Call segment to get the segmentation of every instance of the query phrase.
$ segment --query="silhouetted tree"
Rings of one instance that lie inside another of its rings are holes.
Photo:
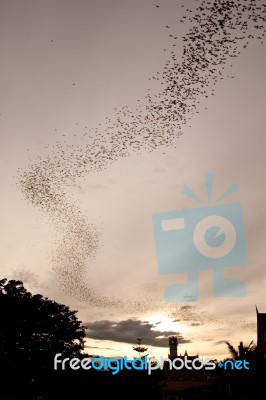
[[[225,341],[226,344],[231,357],[228,359],[235,361],[242,361],[246,360],[248,363],[248,369],[242,368],[232,368],[230,365],[224,373],[224,382],[228,388],[229,392],[229,399],[244,400],[254,398],[254,389],[256,386],[257,365],[256,354],[256,346],[252,340],[248,345],[244,345],[242,341],[239,343],[238,348],[235,348],[229,341]]]
[[[248,345],[244,346],[243,342],[241,341],[238,347],[238,351],[233,345],[229,344],[231,343],[227,341],[225,342],[227,346],[232,359],[237,360],[241,360],[248,359],[255,354],[256,346],[252,340]]]
[[[144,339],[140,338],[137,338],[137,344],[134,348],[133,346],[133,350],[137,351],[139,355],[139,358],[145,359],[143,358],[149,354],[142,354],[145,353],[148,349],[149,348],[142,345],[142,340]]]
[[[73,357],[79,356],[84,347],[85,328],[76,316],[77,311],[71,311],[68,306],[63,305],[44,297],[40,294],[33,295],[25,289],[21,281],[4,279],[0,281],[0,365],[2,370],[5,369],[19,370],[20,374],[27,370],[31,370],[53,368],[53,360],[56,353],[62,353],[64,357]]]

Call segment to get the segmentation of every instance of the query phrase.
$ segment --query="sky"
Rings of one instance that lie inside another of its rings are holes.
[[[220,16],[227,15],[223,33],[218,30],[210,37],[210,16],[216,1],[92,0],[14,0],[8,1],[0,0],[0,45],[2,57],[0,78],[1,202],[1,278],[22,280],[27,289],[69,306],[86,326],[86,350],[91,354],[110,356],[124,355],[133,356],[137,337],[141,337],[151,356],[168,356],[168,335],[178,336],[178,352],[221,358],[228,355],[225,339],[237,346],[241,340],[248,344],[252,340],[256,341],[256,304],[260,312],[266,312],[265,294],[266,278],[264,253],[266,202],[265,177],[265,84],[266,56],[264,34],[265,3],[261,1],[236,1],[233,9],[220,9]],[[234,182],[239,189],[223,200],[221,204],[241,204],[248,260],[245,265],[234,264],[223,269],[225,277],[245,282],[247,293],[244,297],[216,297],[213,293],[213,268],[199,270],[199,298],[195,301],[166,301],[164,291],[167,286],[187,281],[187,270],[164,275],[159,270],[152,216],[157,213],[214,206],[214,201]],[[213,189],[210,204],[206,195],[205,173],[213,173]],[[199,203],[182,192],[185,184],[204,201]],[[202,47],[214,53],[207,53],[208,64],[203,65]],[[212,15],[214,22],[220,18],[219,12]]]

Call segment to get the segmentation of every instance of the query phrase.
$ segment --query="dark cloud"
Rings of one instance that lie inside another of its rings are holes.
[[[197,323],[191,323],[190,326],[200,326],[203,324]]]
[[[112,350],[112,351],[117,349],[106,347],[92,346],[85,345],[84,347],[87,348],[95,349],[106,350]]]
[[[191,341],[185,339],[179,332],[171,331],[166,331],[162,332],[154,329],[157,324],[153,324],[134,319],[129,319],[123,321],[117,322],[106,320],[85,323],[86,328],[86,337],[93,339],[107,340],[119,342],[129,343],[133,345],[136,344],[137,338],[143,338],[143,345],[164,347],[168,347],[168,336],[177,336],[178,343],[188,343]]]
[[[213,346],[214,346],[222,344],[225,344],[225,340],[220,340],[215,342],[214,341]]]

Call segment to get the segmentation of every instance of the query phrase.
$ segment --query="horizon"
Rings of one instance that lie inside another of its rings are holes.
[[[156,319],[151,318],[151,322],[138,320],[137,318],[132,318],[127,321],[132,322],[145,328],[147,333],[147,342],[145,342],[145,337],[137,334],[142,332],[136,330],[136,337],[126,341],[113,341],[106,338],[102,340],[90,338],[86,332],[83,353],[93,357],[118,358],[126,356],[130,359],[139,358],[136,354],[138,352],[132,348],[137,346],[137,339],[141,338],[141,346],[146,347],[149,358],[156,357],[163,357],[168,358],[169,352],[169,337],[174,336],[178,339],[181,332],[164,330],[160,325],[167,324],[173,327],[176,323],[175,321],[171,321],[166,317],[162,318],[157,316]],[[248,345],[252,340],[255,345],[257,344],[257,329],[256,327],[253,337],[249,337],[249,340],[244,340],[240,337],[232,341],[230,337],[220,341],[219,345],[220,351],[210,350],[201,351],[196,350],[196,347],[200,347],[200,345],[196,346],[194,342],[177,343],[177,357],[183,356],[187,353],[188,356],[197,356],[201,358],[212,357],[220,361],[230,357],[230,353],[226,345],[226,341],[231,343],[233,347],[237,349],[241,341],[244,345]],[[166,345],[164,346],[149,345],[150,341],[160,340],[162,337]],[[52,298],[47,297],[45,293],[29,291],[25,284],[22,285],[33,295],[36,294],[40,294],[45,298],[54,301],[56,301]],[[115,336],[115,325],[121,323],[123,324],[126,321],[112,321],[112,332]],[[152,328],[157,327],[156,335],[149,339],[149,334],[153,334],[154,330]],[[86,323],[81,320],[82,324],[86,327]],[[93,349],[97,350],[92,354],[91,350]],[[189,328],[187,327],[183,321],[184,328]],[[71,308],[68,304],[64,304],[68,307]],[[165,332],[169,336],[164,336]],[[256,314],[256,304],[255,307],[255,316]],[[79,311],[77,310],[77,315],[79,315]],[[181,321],[178,320],[179,326]],[[97,323],[96,319],[93,323]],[[98,349],[102,349],[100,353]],[[200,338],[198,343],[201,343]]]

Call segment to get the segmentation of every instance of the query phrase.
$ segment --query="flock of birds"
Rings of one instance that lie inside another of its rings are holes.
[[[97,224],[91,223],[78,204],[71,196],[69,188],[77,178],[103,170],[121,158],[146,151],[152,151],[160,147],[176,146],[177,139],[182,135],[182,127],[188,124],[194,113],[198,113],[198,105],[214,94],[214,86],[221,80],[226,78],[226,69],[252,41],[263,41],[265,35],[266,5],[258,0],[226,0],[202,1],[194,0],[196,4],[193,11],[181,5],[183,18],[178,17],[176,27],[164,25],[169,33],[169,57],[162,71],[151,77],[151,83],[154,79],[161,85],[159,90],[154,93],[149,89],[144,101],[138,100],[138,106],[132,110],[126,105],[120,109],[114,109],[114,117],[108,117],[95,127],[86,127],[80,137],[79,145],[68,142],[63,135],[54,145],[48,146],[47,155],[38,157],[35,163],[30,164],[27,169],[18,171],[18,186],[30,203],[47,215],[56,231],[58,241],[52,256],[52,267],[59,285],[62,290],[75,298],[99,307],[107,307],[130,311],[147,311],[165,307],[160,301],[150,301],[144,293],[143,298],[133,299],[108,296],[88,284],[88,261],[95,258],[100,246],[101,229]],[[188,29],[182,38],[177,35],[181,23],[188,23]],[[177,50],[182,48],[182,57],[177,56]],[[164,5],[156,4],[158,13]]]

